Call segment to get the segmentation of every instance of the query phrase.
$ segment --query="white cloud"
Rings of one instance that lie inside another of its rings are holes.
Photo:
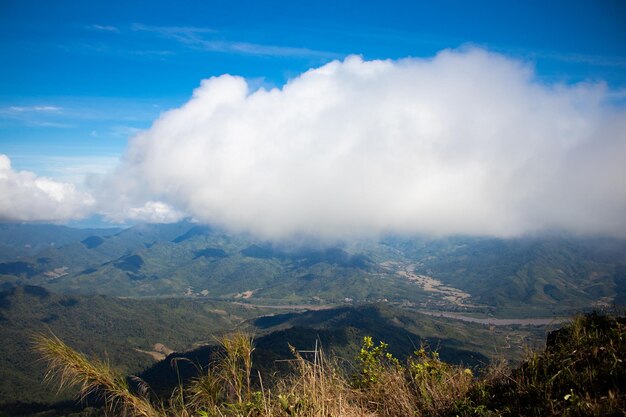
[[[37,105],[33,106],[10,106],[8,109],[9,112],[23,113],[27,112],[48,113],[58,113],[62,111],[62,108],[57,106],[43,105]]]
[[[85,181],[86,177],[93,175],[104,175],[114,170],[119,163],[119,157],[103,155],[96,156],[88,155],[60,156],[47,156],[37,155],[19,154],[12,157],[12,162],[25,168],[25,170],[36,169],[37,175],[44,176],[54,179],[55,181],[82,185]]]
[[[183,213],[162,202],[156,201],[149,201],[140,207],[132,207],[128,209],[126,216],[124,216],[124,220],[129,220],[153,223],[173,223],[182,220],[185,216]]]
[[[71,128],[76,126],[65,122],[59,122],[59,118],[67,118],[63,108],[58,106],[44,105],[32,105],[30,106],[11,106],[0,109],[0,119],[15,121],[33,126],[60,128]]]
[[[110,130],[110,135],[117,137],[122,137],[127,138],[135,135],[139,133],[144,130],[136,127],[123,125],[113,126]]]
[[[204,80],[186,105],[163,114],[150,129],[135,136],[116,174],[100,181],[100,200],[111,217],[155,200],[201,220],[275,239],[300,235],[329,239],[394,233],[469,234],[511,236],[548,229],[626,236],[626,112],[608,101],[610,93],[604,84],[546,85],[536,80],[532,68],[521,62],[478,49],[460,51],[444,51],[431,59],[410,59],[398,61],[364,61],[356,55],[301,74],[281,89],[250,91],[244,79],[227,75]]]
[[[440,52],[435,58],[392,61],[364,61],[356,55],[303,73],[280,89],[254,89],[242,78],[225,75],[204,80],[187,104],[162,114],[149,129],[136,133],[119,165],[110,173],[108,168],[87,179],[88,195],[67,181],[79,181],[76,172],[65,170],[63,179],[51,179],[12,170],[8,157],[0,155],[0,220],[61,221],[98,213],[113,221],[173,222],[190,215],[198,220],[271,239],[298,237],[338,239],[394,233],[462,234],[508,236],[552,230],[626,237],[626,111],[605,84],[548,85],[539,81],[527,64],[479,49]],[[10,109],[11,112],[56,112],[59,108],[48,106]]]
[[[111,25],[104,25],[92,24],[94,25],[85,26],[86,29],[90,30],[106,32],[112,32],[116,33],[119,32],[119,28]]]
[[[55,181],[45,177],[40,177],[29,171],[16,171],[12,169],[10,159],[5,155],[0,154],[0,220],[5,221],[49,221],[53,222],[64,221],[81,218],[89,214],[95,203],[94,199],[88,194],[79,192],[73,184]]]
[[[336,58],[339,54],[326,51],[313,50],[308,48],[300,47],[291,47],[275,45],[258,44],[254,43],[216,39],[208,39],[204,37],[208,34],[214,34],[218,32],[212,28],[192,27],[152,26],[136,23],[133,26],[133,30],[152,33],[165,38],[174,40],[187,47],[213,52],[233,53],[247,55],[289,57],[301,57]]]

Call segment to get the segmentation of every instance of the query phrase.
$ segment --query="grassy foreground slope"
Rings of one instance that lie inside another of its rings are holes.
[[[254,381],[252,356],[254,349],[251,339],[241,333],[221,339],[221,353],[210,366],[168,398],[159,399],[148,390],[130,388],[126,382],[101,362],[88,360],[57,338],[39,339],[39,351],[63,382],[82,384],[85,390],[100,390],[109,400],[108,415],[121,415],[150,417],[221,416],[291,417],[296,416],[386,416],[390,417],[427,416],[493,417],[498,416],[622,416],[626,414],[626,317],[614,317],[596,313],[578,317],[569,325],[548,335],[546,350],[533,354],[520,366],[512,370],[494,366],[483,374],[476,377],[470,369],[441,362],[437,354],[420,348],[404,362],[388,352],[388,346],[366,337],[350,371],[340,367],[318,350],[313,358],[307,359],[295,353],[290,373],[280,378],[265,380],[263,385]]]
[[[494,353],[519,358],[522,346],[532,344],[545,335],[545,328],[490,327],[443,318],[432,317],[382,304],[340,307],[316,311],[282,313],[278,310],[258,308],[247,305],[204,300],[159,298],[123,299],[105,296],[57,295],[37,286],[20,286],[0,293],[0,402],[48,402],[71,397],[71,392],[56,398],[54,386],[40,384],[44,367],[32,350],[32,334],[40,332],[47,334],[51,331],[87,355],[107,358],[124,375],[141,373],[156,389],[167,391],[177,384],[178,378],[170,362],[175,357],[185,357],[206,366],[216,349],[210,346],[191,350],[196,346],[216,345],[216,337],[237,328],[256,334],[255,361],[259,369],[268,370],[275,365],[274,361],[291,358],[289,343],[301,350],[313,349],[318,339],[326,350],[348,363],[357,354],[363,337],[369,335],[378,340],[388,341],[392,346],[391,352],[400,357],[406,357],[424,342],[439,351],[444,360],[472,365],[487,363]],[[180,362],[180,376],[192,375],[196,368],[188,362]]]
[[[444,361],[473,367],[486,366],[496,352],[496,348],[505,344],[505,329],[490,331],[488,327],[445,319],[431,317],[378,304],[353,307],[342,307],[325,310],[272,315],[250,320],[248,330],[259,334],[254,340],[253,360],[255,364],[253,373],[260,371],[262,375],[269,375],[278,370],[285,370],[285,361],[294,358],[290,346],[302,352],[309,352],[317,346],[345,364],[350,364],[358,353],[365,336],[370,336],[377,341],[383,340],[390,344],[390,352],[400,358],[406,358],[422,345],[436,349]],[[204,346],[190,352],[174,353],[139,375],[159,392],[171,392],[180,379],[187,380],[197,374],[197,365],[206,368],[219,354],[219,345]],[[529,343],[536,342],[545,334],[543,329],[522,329],[517,333]],[[508,352],[520,358],[521,351]],[[170,366],[174,359],[178,364],[176,368]],[[303,353],[308,359],[311,353]]]
[[[249,310],[223,303],[200,302],[182,299],[124,299],[102,296],[64,296],[51,293],[42,287],[30,286],[20,286],[0,293],[0,402],[15,401],[50,401],[56,399],[55,388],[39,384],[44,367],[32,350],[32,334],[39,332],[52,332],[87,354],[105,355],[121,371],[128,374],[138,372],[154,363],[157,356],[170,350],[187,350],[197,343],[210,341],[214,336],[230,330],[238,323],[253,313]]]

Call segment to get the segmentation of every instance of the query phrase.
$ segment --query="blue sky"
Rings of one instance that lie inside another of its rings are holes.
[[[616,104],[623,105],[626,80],[626,2],[622,1],[423,1],[158,1],[63,1],[3,0],[0,4],[0,47],[4,58],[0,70],[0,154],[8,155],[15,170],[27,170],[63,181],[80,182],[84,173],[102,173],[114,166],[127,147],[128,138],[148,127],[164,111],[184,104],[203,79],[224,74],[243,75],[253,87],[278,87],[305,71],[352,54],[360,54],[364,60],[432,56],[444,49],[472,45],[534,65],[537,79],[548,84],[606,81]]]

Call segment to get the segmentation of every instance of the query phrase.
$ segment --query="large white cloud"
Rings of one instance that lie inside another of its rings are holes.
[[[38,176],[30,171],[16,171],[12,169],[10,159],[5,155],[0,154],[0,221],[44,221],[59,222],[82,218],[89,214],[93,209],[95,202],[91,195],[78,191],[73,184],[55,181],[49,178]]]
[[[147,217],[171,222],[186,214],[206,222],[272,239],[302,236],[329,239],[398,233],[468,234],[510,236],[545,230],[564,230],[576,233],[601,233],[626,237],[626,111],[610,102],[611,91],[602,83],[548,85],[537,79],[530,65],[479,49],[442,51],[435,58],[392,61],[364,61],[356,55],[301,74],[279,89],[251,91],[244,79],[227,75],[204,80],[186,105],[163,114],[150,129],[134,137],[117,172],[92,184],[101,212],[112,219]]]
[[[110,189],[122,190],[115,204],[120,207],[160,200],[203,221],[278,239],[298,235],[331,238],[377,235],[383,233],[451,233],[511,236],[548,229],[626,236],[626,112],[608,102],[609,92],[605,84],[547,85],[537,80],[532,69],[523,63],[479,49],[444,51],[431,59],[409,59],[398,61],[365,61],[355,56],[305,72],[280,89],[250,91],[244,79],[227,75],[204,80],[186,105],[163,114],[150,129],[134,138],[116,175],[108,179]]]

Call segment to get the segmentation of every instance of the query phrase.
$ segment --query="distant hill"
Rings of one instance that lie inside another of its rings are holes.
[[[429,309],[487,313],[502,316],[537,316],[568,315],[577,311],[624,303],[626,296],[626,244],[624,240],[562,236],[543,236],[509,239],[467,237],[427,238],[388,238],[378,242],[356,242],[339,246],[289,246],[256,240],[248,236],[228,234],[218,229],[189,222],[164,225],[139,225],[123,230],[89,230],[40,225],[5,225],[0,235],[0,284],[40,285],[58,293],[75,294],[103,294],[115,296],[180,296],[242,301],[255,304],[291,304],[330,305],[384,301]],[[21,248],[26,241],[33,242],[27,252]]]
[[[31,256],[36,254],[45,249],[52,247],[59,247],[85,239],[90,236],[99,237],[112,235],[123,230],[119,228],[93,229],[85,229],[73,228],[65,226],[45,224],[0,223],[0,263],[21,256]]]
[[[410,258],[415,259],[417,263],[416,272],[434,276],[448,285],[467,291],[477,303],[491,307],[492,311],[514,315],[530,314],[548,311],[572,311],[594,307],[608,307],[616,303],[623,305],[624,294],[624,268],[626,264],[626,241],[607,238],[577,238],[561,236],[509,239],[448,238],[435,241],[408,241],[394,244]]]

